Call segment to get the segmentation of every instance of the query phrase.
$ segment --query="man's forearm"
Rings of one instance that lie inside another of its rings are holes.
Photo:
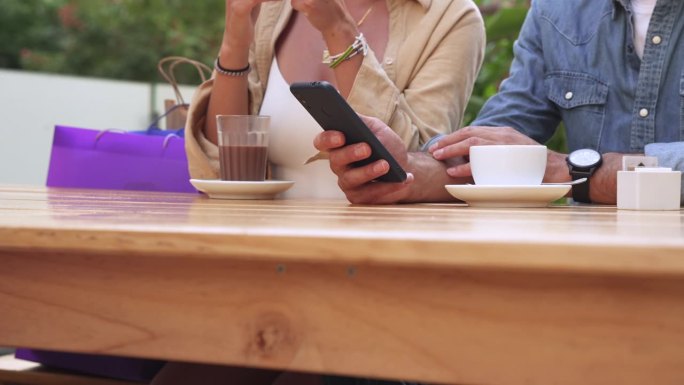
[[[590,183],[590,190],[589,194],[590,198],[593,203],[616,204],[617,198],[617,172],[622,168],[622,159],[624,154],[614,153],[605,153],[603,156],[603,164],[597,170],[591,178]]]
[[[607,153],[603,155],[603,164],[597,171],[591,179],[590,192],[591,201],[596,203],[615,204],[617,199],[617,172],[622,168],[622,159],[624,155],[639,155],[637,154]],[[676,142],[672,143],[655,143],[646,146],[646,155],[658,157],[659,165],[665,167],[669,167],[675,170],[680,170],[684,169],[684,142]],[[684,202],[684,195],[682,195],[681,202]]]
[[[622,167],[622,158],[624,154],[612,153],[607,153],[603,155],[603,163],[590,178],[590,191],[589,195],[592,202],[596,203],[611,204],[615,204],[617,197],[617,171]],[[571,180],[566,160],[567,155],[555,152],[549,151],[549,156],[547,160],[547,171],[544,178],[544,182],[567,182]]]

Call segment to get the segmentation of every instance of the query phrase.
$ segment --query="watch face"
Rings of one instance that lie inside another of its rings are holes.
[[[581,167],[588,167],[592,166],[596,164],[600,161],[601,157],[599,153],[592,149],[581,149],[572,152],[568,158],[571,163],[576,166]]]

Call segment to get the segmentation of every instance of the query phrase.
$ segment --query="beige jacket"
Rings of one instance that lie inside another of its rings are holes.
[[[387,0],[389,15],[389,37],[384,58],[380,61],[371,50],[364,59],[347,100],[357,113],[380,118],[400,136],[410,150],[418,149],[420,145],[436,134],[450,132],[461,125],[466,105],[483,59],[485,38],[482,18],[477,8],[471,0]],[[249,98],[250,114],[258,114],[264,96],[277,39],[286,26],[293,11],[289,1],[263,3],[255,32],[255,41],[250,51]],[[200,86],[192,100],[186,124],[186,144],[190,173],[193,178],[214,179],[218,177],[218,147],[207,140],[203,132],[213,80],[209,80]]]

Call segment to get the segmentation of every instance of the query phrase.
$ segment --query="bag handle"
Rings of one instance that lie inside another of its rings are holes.
[[[129,132],[125,130],[119,129],[105,129],[100,131],[96,134],[93,146],[95,148],[104,135],[109,133],[128,134]],[[163,137],[164,139],[162,143],[162,147],[165,151],[169,145],[170,141],[175,138],[178,139],[182,139],[182,137],[175,133],[170,133]]]
[[[172,139],[176,138],[177,139],[182,139],[180,136],[174,133],[170,133],[164,137],[163,145],[162,145],[164,150],[165,149],[168,147],[171,140]]]
[[[106,129],[99,131],[95,137],[94,144],[95,147],[97,144],[104,135],[108,133],[116,133],[123,134],[127,133],[127,131],[122,129],[117,129],[111,128],[113,129]]]
[[[213,71],[210,67],[205,64],[195,60],[179,56],[169,56],[161,59],[158,63],[157,69],[161,75],[173,88],[178,104],[183,105],[187,105],[179,89],[178,83],[174,73],[177,65],[186,63],[191,65],[195,68],[203,83],[207,81],[208,78],[210,78]]]
[[[185,103],[180,103],[172,107],[152,121],[148,126],[146,130],[149,131],[159,124],[160,121],[178,109],[183,107],[187,107],[190,105]]]

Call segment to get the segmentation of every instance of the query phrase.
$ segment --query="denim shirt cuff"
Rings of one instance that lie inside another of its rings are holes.
[[[658,163],[660,167],[671,167],[673,170],[682,171],[682,175],[684,180],[684,142],[674,142],[672,143],[653,143],[645,146],[645,155],[650,156],[654,156],[658,158]],[[680,202],[684,204],[684,188],[681,195]]]

